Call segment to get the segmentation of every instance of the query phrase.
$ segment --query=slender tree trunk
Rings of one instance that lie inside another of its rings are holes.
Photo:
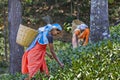
[[[4,13],[3,11],[4,15],[3,13],[4,17],[4,21],[3,19],[4,23],[4,45],[5,55],[6,61],[8,61],[8,57],[6,56],[8,56],[7,47],[7,33],[6,20],[6,11],[5,6],[3,6],[4,8]],[[4,5],[4,4],[3,3],[3,5]]]
[[[7,0],[9,1],[8,4],[9,4],[8,7],[8,15],[9,29],[9,39],[10,53],[10,72],[11,74],[15,74],[16,72],[20,72],[21,70],[21,60],[22,56],[24,49],[23,51],[23,47],[22,47],[16,43],[16,39],[17,33],[19,27],[19,23],[20,24],[22,19],[21,4],[20,0]]]
[[[108,11],[108,0],[91,0],[91,7],[90,22],[90,28],[91,32],[90,39],[92,42],[96,42],[104,39],[108,39],[110,37],[109,32],[109,26]]]
[[[71,0],[71,6],[70,4],[71,10],[71,16],[72,18],[73,8],[73,0]]]

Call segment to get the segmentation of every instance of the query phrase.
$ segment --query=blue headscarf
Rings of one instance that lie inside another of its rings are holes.
[[[42,45],[47,44],[49,43],[47,37],[48,33],[54,28],[56,28],[61,31],[62,29],[62,28],[59,24],[55,23],[56,24],[48,24],[45,26],[38,29],[38,34],[35,39],[34,39],[30,45],[27,49],[27,51],[31,49],[35,46],[36,42],[38,41],[39,44],[44,44]]]

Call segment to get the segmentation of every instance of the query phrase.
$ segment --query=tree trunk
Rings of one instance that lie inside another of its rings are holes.
[[[90,31],[91,29],[90,38],[91,43],[92,42],[96,42],[104,39],[108,39],[110,36],[109,31],[109,27],[108,12],[108,0],[91,0],[91,7],[90,22]]]
[[[8,55],[7,48],[8,50],[7,45],[7,33],[6,20],[6,10],[4,5],[3,4],[4,8],[3,14],[4,20],[3,18],[4,26],[4,48],[6,61],[8,61],[8,56],[7,58]]]
[[[22,19],[21,4],[20,0],[9,0],[8,5],[8,21],[9,25],[8,23],[9,27],[9,39],[10,53],[10,72],[11,74],[15,74],[16,72],[20,72],[21,70],[21,61],[22,55],[24,51],[23,47],[22,47],[16,43],[16,37],[19,26],[19,24],[20,24]]]

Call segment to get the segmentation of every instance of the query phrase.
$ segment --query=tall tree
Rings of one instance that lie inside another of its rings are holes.
[[[23,47],[22,47],[16,43],[16,39],[18,28],[19,28],[19,24],[20,24],[22,20],[21,5],[21,1],[19,0],[8,0],[8,19],[9,33],[9,39],[10,53],[10,72],[11,74],[15,74],[16,72],[20,72],[21,70],[21,58],[24,50]]]
[[[8,54],[7,47],[7,33],[6,20],[6,12],[5,1],[3,5],[4,9],[3,12],[3,16],[4,20],[3,18],[4,28],[4,45],[5,55],[6,61],[8,61],[8,57],[6,56],[8,56],[7,52]]]
[[[92,42],[96,42],[104,39],[108,39],[110,37],[109,32],[109,26],[108,11],[108,0],[91,0],[91,7],[90,22],[90,28],[91,32],[90,39]]]

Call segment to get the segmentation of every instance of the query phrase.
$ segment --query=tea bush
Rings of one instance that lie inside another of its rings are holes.
[[[50,76],[49,80],[120,80],[120,44],[120,25],[113,27],[110,28],[111,38],[108,40],[104,40],[94,44],[89,43],[86,47],[82,46],[77,48],[78,49],[72,49],[71,44],[72,43],[65,43],[58,41],[57,41],[53,44],[56,45],[55,48],[56,53],[57,51],[57,55],[60,59],[65,65],[64,68],[60,68],[60,67],[56,61],[48,58],[46,59],[47,61],[48,66],[50,74]],[[5,75],[1,77],[0,78],[2,80],[21,80],[25,77],[27,77],[24,75],[18,74],[14,76],[12,75]],[[35,76],[36,80],[40,79],[44,80],[48,80],[48,78],[46,78],[45,79],[44,74],[37,73]]]

